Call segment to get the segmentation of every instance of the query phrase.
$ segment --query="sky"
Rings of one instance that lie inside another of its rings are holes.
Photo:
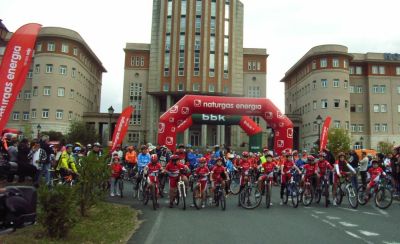
[[[333,1],[311,0],[241,0],[244,5],[244,47],[251,48],[266,48],[269,55],[267,61],[268,65],[267,74],[267,97],[284,112],[284,86],[280,81],[288,70],[309,50],[315,46],[325,44],[339,44],[347,46],[350,53],[382,52],[389,53],[400,53],[399,9],[400,1],[396,0],[339,0]],[[108,72],[103,75],[101,107],[101,112],[105,112],[111,104],[117,113],[122,110],[122,93],[124,70],[124,54],[123,49],[127,42],[138,43],[150,43],[152,6],[152,0],[121,0],[111,1],[101,0],[93,1],[71,0],[65,1],[43,0],[38,1],[26,0],[0,0],[0,18],[10,31],[14,31],[21,26],[27,23],[38,23],[44,26],[53,26],[71,29],[79,33],[99,58]]]

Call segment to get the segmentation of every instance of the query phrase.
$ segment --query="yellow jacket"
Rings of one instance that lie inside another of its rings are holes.
[[[72,154],[68,154],[67,151],[64,151],[60,157],[61,157],[59,163],[57,167],[57,170],[59,170],[62,168],[67,169],[71,169],[74,173],[78,173],[76,167],[74,157],[73,158]]]

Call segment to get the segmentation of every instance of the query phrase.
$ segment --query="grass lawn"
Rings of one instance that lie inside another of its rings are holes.
[[[107,243],[126,243],[127,241],[133,233],[138,224],[137,215],[136,211],[128,206],[118,205],[104,202],[100,202],[95,207],[90,210],[89,217],[80,219],[71,231],[67,239],[59,240],[54,240],[44,237],[44,229],[38,224],[20,229],[13,233],[4,236],[0,236],[0,243],[8,244],[14,243],[18,244],[45,243]]]

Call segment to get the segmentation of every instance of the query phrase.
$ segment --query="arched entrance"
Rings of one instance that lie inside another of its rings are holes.
[[[274,145],[275,151],[279,154],[287,148],[291,149],[293,145],[293,125],[291,121],[279,111],[279,110],[269,99],[263,98],[222,97],[210,96],[186,95],[160,117],[158,132],[158,144],[165,145],[171,150],[175,150],[176,144],[176,136],[178,129],[182,131],[184,127],[189,128],[185,125],[191,122],[191,114],[211,114],[232,115],[255,116],[259,116],[263,118],[275,132],[275,136]]]

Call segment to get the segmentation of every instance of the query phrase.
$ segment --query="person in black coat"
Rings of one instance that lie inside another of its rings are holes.
[[[33,177],[36,170],[29,164],[28,155],[30,151],[30,146],[29,141],[25,138],[23,139],[22,139],[18,146],[18,152],[17,156],[18,160],[18,168],[19,182],[23,182],[24,181],[26,176],[30,176]]]

